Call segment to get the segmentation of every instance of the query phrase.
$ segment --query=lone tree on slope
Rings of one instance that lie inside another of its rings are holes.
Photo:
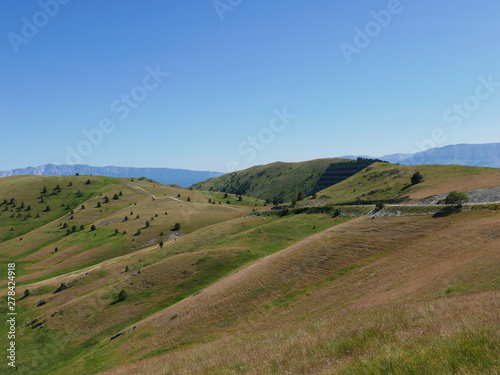
[[[411,184],[414,185],[419,183],[423,181],[423,177],[418,171],[414,173],[411,178]]]

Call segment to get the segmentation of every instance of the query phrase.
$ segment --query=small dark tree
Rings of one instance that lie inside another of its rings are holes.
[[[464,203],[469,202],[469,198],[466,194],[455,191],[453,191],[446,197],[445,202],[445,204],[450,205],[456,205],[459,207]]]
[[[96,229],[95,225],[91,225],[90,231],[95,231]]]
[[[66,229],[68,227],[67,223],[64,223],[62,227],[62,229]]]
[[[191,200],[191,198],[189,197],[187,197],[187,202],[190,202]]]
[[[28,289],[27,288],[24,292],[24,296],[25,298],[29,296],[30,294],[30,290]]]
[[[127,298],[127,294],[125,290],[123,289],[119,292],[118,297],[118,301],[123,301]]]
[[[77,197],[82,197],[83,195],[79,189],[76,194]]]
[[[73,225],[71,229],[72,232],[76,232],[77,230],[77,229],[76,225]]]
[[[68,184],[69,188],[70,187],[72,186],[72,182],[70,181]]]
[[[113,234],[117,235],[119,232],[119,230],[117,229],[115,229],[115,233]]]
[[[303,193],[301,192],[299,192],[297,196],[297,201],[302,201],[303,199]]]
[[[150,226],[150,222],[148,221],[147,220],[145,224],[146,228],[149,228]]]
[[[312,199],[316,199],[317,197],[317,193],[315,192],[313,192],[312,197]]]
[[[71,230],[69,229],[67,229],[66,235],[70,235],[71,234]]]
[[[241,195],[238,196],[238,201],[242,202],[241,201],[243,200]]]
[[[51,210],[50,207],[51,206],[47,206],[44,211],[45,212],[49,212]]]
[[[26,211],[31,211],[31,207],[29,204],[26,209]]]
[[[120,197],[116,194],[114,194],[113,199],[114,200],[118,200],[119,198]]]
[[[90,185],[91,183],[90,179],[88,179],[85,184],[86,185]]]
[[[125,216],[124,219],[124,221],[128,221],[128,216]]]
[[[83,224],[80,226],[80,230],[84,230],[84,225]]]
[[[178,193],[177,198],[180,198],[182,196],[179,194]]]
[[[57,246],[54,250],[54,252],[58,252],[59,250]]]
[[[109,199],[108,196],[105,196],[104,199],[104,203],[109,203]]]
[[[101,208],[101,203],[100,200],[97,204],[96,208]]]
[[[141,234],[141,230],[139,228],[135,234],[135,236],[137,236]]]
[[[181,229],[181,224],[179,223],[175,223],[174,228],[173,226],[173,231],[177,231]]]
[[[411,184],[414,185],[419,183],[423,181],[423,177],[418,171],[414,173],[411,178]]]
[[[81,207],[82,210],[85,209],[85,205],[82,204]]]
[[[275,197],[273,201],[273,205],[277,206],[279,203],[279,201],[277,197]]]
[[[208,203],[212,203],[212,201],[210,197],[208,200]]]
[[[48,187],[44,186],[42,192],[42,194],[47,194],[47,188]]]
[[[227,191],[224,195],[224,199],[227,199],[228,198],[228,194]]]
[[[121,190],[119,193],[119,196],[122,196],[123,194]]]
[[[161,242],[160,240],[159,245],[161,249],[164,245],[164,242],[162,241]]]

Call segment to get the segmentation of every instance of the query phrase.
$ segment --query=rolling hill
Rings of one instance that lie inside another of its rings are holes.
[[[176,184],[185,187],[187,187],[197,182],[213,177],[223,175],[220,172],[196,171],[182,169],[162,168],[144,168],[122,167],[109,166],[105,167],[97,167],[77,164],[73,165],[60,165],[48,164],[35,167],[30,167],[8,171],[0,171],[0,177],[23,175],[46,175],[73,176],[77,174],[88,175],[95,175],[113,177],[123,177],[136,178],[145,177],[159,182],[165,184]]]
[[[306,196],[333,184],[339,182],[361,170],[374,162],[381,160],[372,159],[360,159],[356,160],[340,159],[319,159],[300,163],[288,163],[280,162],[253,167],[240,171],[209,179],[193,185],[190,189],[248,195],[272,202],[276,199],[280,203],[290,201],[298,196],[299,192]]]
[[[382,209],[388,216],[374,216],[375,206],[367,203],[407,198],[410,204],[443,192],[500,186],[499,169],[453,166],[402,166],[376,162],[354,175],[319,192],[316,199],[309,198],[299,203],[305,206],[342,205],[341,215],[319,210],[308,213],[280,215],[256,197],[230,195],[224,200],[224,192],[190,190],[158,184],[154,181],[96,176],[14,176],[0,179],[0,265],[16,263],[16,339],[18,374],[222,374],[321,373],[325,374],[492,373],[500,372],[500,324],[498,317],[500,290],[500,215],[500,204],[469,205],[447,217],[426,214],[417,207],[407,205],[409,215],[389,214],[396,205]],[[7,314],[7,278],[2,274],[0,313]],[[424,182],[409,187],[408,181],[416,169],[424,175]],[[307,179],[312,173],[304,165],[295,167]],[[333,163],[313,161],[324,166],[323,174]],[[335,179],[339,168],[326,175]],[[277,162],[277,170],[291,169]],[[259,167],[257,173],[273,171]]]
[[[407,166],[384,163],[376,163],[353,176],[339,183],[329,187],[317,193],[318,200],[310,199],[306,202],[316,205],[325,204],[374,204],[378,202],[389,203],[405,202],[412,203],[419,203],[422,199],[457,190],[464,192],[474,191],[478,189],[496,187],[500,186],[500,169],[483,167],[473,167],[454,165],[429,165]],[[411,176],[417,171],[424,176],[424,181],[415,185],[411,185]],[[499,199],[489,200],[487,195],[482,202],[497,202]]]

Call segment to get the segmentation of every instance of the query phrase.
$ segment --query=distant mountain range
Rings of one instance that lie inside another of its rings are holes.
[[[0,177],[19,175],[74,175],[78,173],[81,175],[97,175],[113,177],[133,177],[137,178],[144,177],[151,179],[164,184],[174,184],[187,187],[204,180],[222,175],[224,173],[205,171],[197,171],[181,169],[161,168],[143,168],[121,167],[110,166],[102,167],[97,167],[85,165],[60,165],[49,164],[36,167],[30,167],[22,169],[16,169],[9,171],[0,171]]]
[[[0,172],[0,177],[19,175],[60,175],[89,174],[116,177],[146,177],[164,184],[176,184],[184,187],[188,187],[205,180],[223,175],[221,172],[197,171],[183,169],[161,168],[140,168],[108,166],[104,167],[97,167],[85,165],[60,165],[49,164],[40,166]],[[364,155],[350,155],[340,157],[347,159],[356,159],[357,157],[376,158],[392,163],[397,163],[405,165],[434,164],[455,164],[469,166],[480,166],[500,168],[500,143],[490,143],[488,144],[461,144],[442,147],[411,154],[391,154],[379,157],[375,157]]]
[[[392,154],[379,157],[378,158],[391,163],[397,163],[405,165],[434,164],[445,164],[443,165],[453,164],[469,166],[479,166],[500,168],[500,143],[490,143],[488,144],[462,144],[446,146],[438,148],[434,148],[421,152],[410,154]],[[351,156],[342,156],[345,158],[355,158],[359,156],[349,155]],[[363,154],[362,157],[370,157]]]

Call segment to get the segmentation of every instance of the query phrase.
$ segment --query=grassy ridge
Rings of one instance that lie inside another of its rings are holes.
[[[347,159],[332,158],[334,159],[320,159],[298,163],[289,163],[279,162],[266,165],[256,166],[240,171],[231,173],[204,181],[194,185],[190,188],[197,190],[222,192],[226,192],[239,195],[241,194],[259,198],[272,202],[276,197],[280,203],[290,201],[294,198],[301,192],[306,196],[312,193],[315,186],[331,163],[337,163],[349,160]]]

